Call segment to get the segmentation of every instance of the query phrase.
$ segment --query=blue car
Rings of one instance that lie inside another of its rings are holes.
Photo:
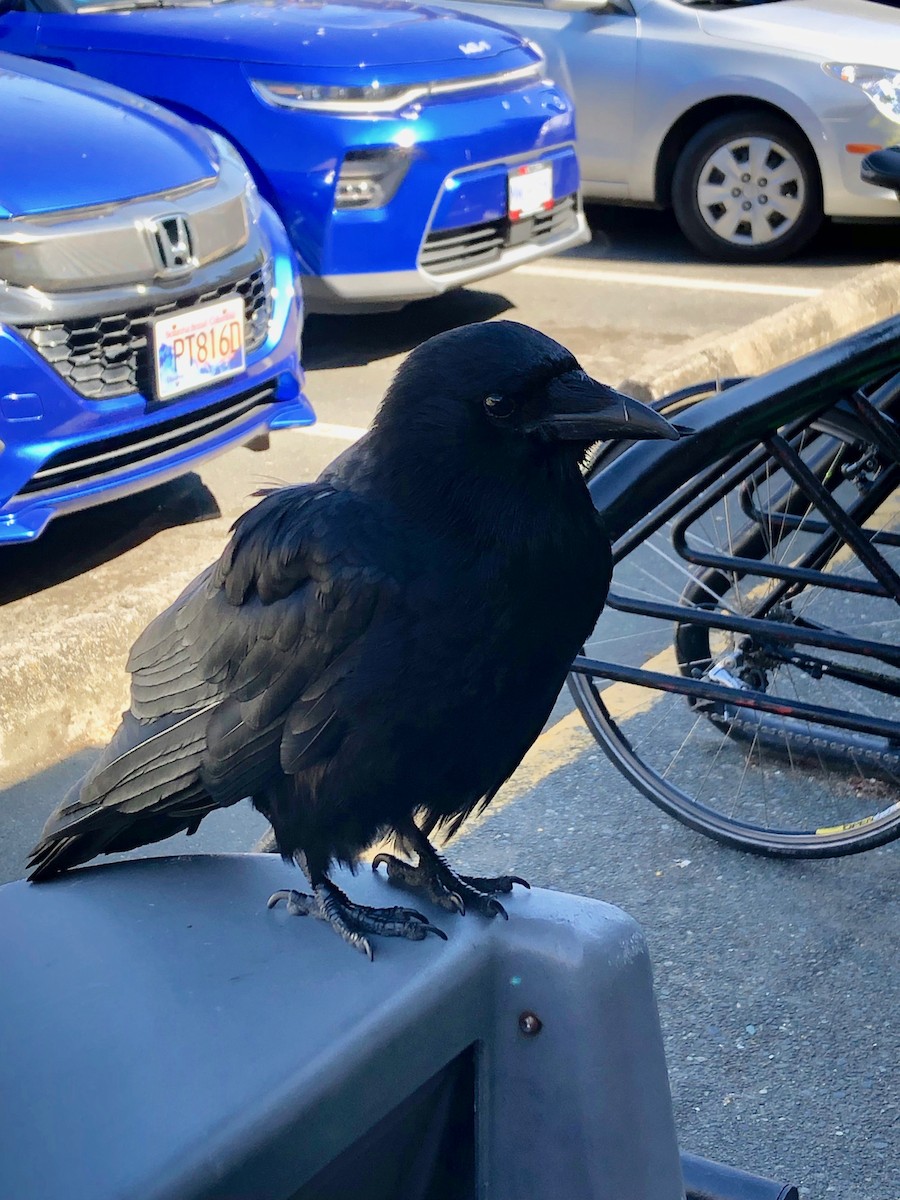
[[[140,490],[186,471],[217,452],[265,435],[272,428],[310,424],[315,418],[302,390],[298,355],[301,315],[299,284],[289,243],[277,217],[261,197],[232,147],[144,100],[69,71],[0,53],[0,545],[36,539],[54,516]]]
[[[484,278],[541,255],[581,243],[589,237],[581,210],[573,106],[564,92],[546,78],[542,55],[535,45],[497,24],[395,0],[372,4],[284,0],[0,0],[0,48],[78,69],[158,101],[181,115],[226,136],[246,159],[262,194],[281,215],[309,284],[303,286],[308,307],[324,310],[394,306]]]

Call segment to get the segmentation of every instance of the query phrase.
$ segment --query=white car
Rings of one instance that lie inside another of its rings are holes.
[[[706,256],[725,261],[770,262],[794,255],[814,236],[824,216],[843,221],[900,219],[896,194],[861,182],[860,158],[871,149],[900,142],[900,12],[886,5],[857,0],[546,0],[454,0],[453,8],[499,21],[534,39],[545,52],[548,73],[576,99],[584,196],[606,202],[671,207],[685,236]]]

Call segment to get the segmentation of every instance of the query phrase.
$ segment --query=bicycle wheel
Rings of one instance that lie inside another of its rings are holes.
[[[900,440],[890,414],[900,407],[900,375],[877,388],[787,428],[772,427],[704,469],[640,522],[636,534],[619,540],[610,599],[584,651],[591,665],[579,661],[569,685],[587,724],[618,769],[660,808],[695,829],[735,847],[773,856],[824,857],[863,851],[900,836]]]

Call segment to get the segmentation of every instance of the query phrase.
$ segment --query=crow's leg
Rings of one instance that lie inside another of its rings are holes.
[[[418,863],[414,866],[391,854],[380,853],[372,860],[373,871],[383,864],[387,867],[388,879],[402,886],[420,891],[438,906],[464,914],[468,907],[489,917],[500,915],[507,919],[507,912],[494,893],[510,893],[516,883],[528,888],[529,884],[522,878],[508,875],[491,878],[466,876],[456,873],[415,824],[411,824],[399,831],[401,839],[418,857]]]
[[[355,904],[323,873],[309,870],[304,855],[297,855],[298,861],[309,879],[313,894],[304,893],[289,889],[276,891],[268,900],[268,907],[272,908],[285,899],[288,913],[292,915],[308,915],[327,922],[345,941],[372,960],[373,952],[367,934],[422,940],[431,932],[446,940],[446,933],[428,922],[424,914],[403,907],[375,908]]]

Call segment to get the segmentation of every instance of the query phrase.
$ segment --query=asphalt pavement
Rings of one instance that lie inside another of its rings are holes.
[[[722,848],[665,817],[617,776],[563,697],[541,741],[483,821],[468,829],[448,852],[455,866],[479,875],[514,870],[537,884],[606,899],[630,911],[644,925],[653,958],[678,1128],[683,1149],[800,1184],[802,1196],[854,1200],[897,1200],[900,1196],[897,1001],[898,892],[896,844],[853,858],[811,863],[765,860]],[[813,303],[837,284],[846,295],[861,273],[900,249],[898,233],[834,229],[799,263],[755,270],[719,267],[692,259],[662,215],[596,211],[594,243],[580,251],[397,314],[310,320],[304,345],[311,396],[321,419],[318,432],[280,435],[263,455],[236,450],[192,477],[134,500],[58,522],[37,545],[0,553],[0,879],[15,878],[45,816],[103,743],[127,697],[123,663],[133,636],[221,548],[228,526],[263,481],[309,479],[368,424],[376,401],[402,354],[427,335],[454,324],[503,315],[533,323],[572,347],[590,371],[612,382],[645,374],[715,336],[737,340],[748,324],[764,319],[786,324],[792,305]],[[194,839],[174,839],[147,853],[248,850],[266,827],[246,804],[209,817]]]

